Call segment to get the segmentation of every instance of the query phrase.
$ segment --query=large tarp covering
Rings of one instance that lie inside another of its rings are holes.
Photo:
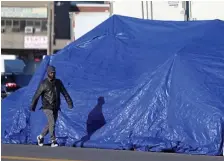
[[[46,75],[46,68],[48,64],[56,66],[57,77],[63,81],[74,102],[74,109],[69,109],[63,97],[58,121],[56,125],[56,133],[58,141],[61,145],[70,146],[117,149],[132,149],[144,151],[173,151],[178,153],[220,155],[222,151],[224,134],[224,22],[219,20],[185,22],[144,20],[114,15],[76,41],[70,44],[53,56],[46,57],[33,77],[28,86],[11,95],[2,102],[2,143],[36,144],[36,137],[42,130],[46,123],[46,119],[42,111],[38,109],[42,103],[39,101],[36,112],[29,112],[28,108],[31,103],[32,97],[40,82]],[[105,103],[102,107],[96,105],[98,96],[104,96]]]

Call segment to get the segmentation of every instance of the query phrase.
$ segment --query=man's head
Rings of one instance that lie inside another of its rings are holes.
[[[102,97],[101,95],[98,99],[98,103],[99,105],[103,105],[105,102],[103,95]]]
[[[54,66],[48,66],[47,71],[48,78],[51,80],[54,80],[55,78],[56,71]]]

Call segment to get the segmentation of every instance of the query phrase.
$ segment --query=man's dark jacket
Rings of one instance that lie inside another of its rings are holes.
[[[59,110],[60,110],[60,103],[61,105],[60,97],[60,93],[62,93],[65,98],[65,99],[68,104],[69,108],[71,108],[73,107],[73,103],[71,98],[65,88],[61,80],[59,79],[55,79],[52,81],[51,81],[47,78],[44,80],[43,80],[35,94],[33,98],[31,106],[31,110],[35,110],[39,97],[42,96],[42,109]]]

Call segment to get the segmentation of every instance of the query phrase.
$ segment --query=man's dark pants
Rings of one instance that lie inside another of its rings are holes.
[[[45,136],[49,133],[50,133],[50,137],[53,142],[56,139],[55,134],[55,126],[58,116],[58,110],[52,111],[54,110],[44,109],[43,110],[43,111],[45,114],[47,118],[48,122],[44,129],[43,130],[41,135],[44,137]]]

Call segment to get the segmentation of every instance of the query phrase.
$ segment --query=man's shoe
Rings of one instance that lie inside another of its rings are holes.
[[[51,147],[57,147],[58,145],[56,141],[54,139],[51,144]]]
[[[38,137],[37,135],[37,141],[39,146],[43,146],[44,144],[43,145],[44,141],[44,138],[39,135]]]

